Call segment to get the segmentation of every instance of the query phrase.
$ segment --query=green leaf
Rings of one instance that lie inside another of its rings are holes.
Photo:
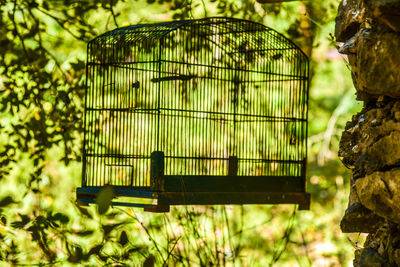
[[[133,253],[142,252],[140,251],[144,250],[145,247],[141,246],[136,246],[128,250],[128,253]]]
[[[106,225],[103,226],[104,236],[108,236],[111,231],[115,229],[115,228],[124,224],[125,223],[118,223],[114,224]]]
[[[79,261],[82,260],[83,256],[83,252],[81,247],[77,246],[75,249],[75,253],[76,257]]]
[[[68,261],[72,263],[77,263],[81,261],[84,257],[84,255],[81,247],[77,246],[75,246],[74,249],[74,251],[70,251],[68,250],[70,254],[67,260]]]
[[[91,219],[93,218],[92,216],[87,209],[83,207],[78,204],[75,204],[75,205],[78,209],[81,214]]]
[[[24,228],[26,224],[27,225],[30,221],[30,218],[29,217],[25,215],[19,214],[21,218],[21,221],[16,221],[11,223],[11,226],[15,228],[20,229]]]
[[[95,232],[92,230],[88,230],[84,231],[78,231],[73,233],[75,234],[82,237],[87,236],[89,236],[93,234]]]
[[[123,246],[125,246],[128,242],[128,240],[129,242],[128,237],[125,231],[122,231],[119,239],[119,243]]]
[[[153,267],[155,263],[155,258],[154,256],[150,254],[146,259],[143,264],[144,267]]]
[[[100,252],[103,247],[103,246],[104,245],[101,244],[97,245],[93,247],[89,250],[88,255],[99,255]]]
[[[70,64],[73,69],[78,70],[85,69],[86,65],[85,62],[78,59],[77,59],[76,63],[72,62]]]
[[[4,207],[9,205],[11,204],[18,203],[16,202],[15,202],[11,196],[8,196],[6,197],[1,200],[0,201],[0,207]]]
[[[106,186],[99,192],[97,198],[96,197],[96,202],[98,206],[98,212],[99,214],[103,214],[107,212],[108,209],[111,204],[112,199],[114,194],[113,189],[111,186]]]
[[[65,223],[64,224],[69,222],[69,217],[61,213],[57,213],[53,216],[54,220],[60,221],[61,223]]]

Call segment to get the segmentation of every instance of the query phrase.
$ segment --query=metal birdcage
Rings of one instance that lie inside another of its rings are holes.
[[[123,200],[112,204],[141,207],[151,211],[168,211],[170,205],[212,204],[267,204],[286,203],[299,204],[300,209],[309,209],[310,196],[305,191],[307,143],[308,58],[296,45],[272,29],[251,21],[229,18],[207,18],[201,19],[137,25],[120,28],[107,32],[90,41],[88,45],[87,70],[87,83],[85,103],[82,187],[77,189],[78,200],[85,203],[94,203],[97,195],[105,186],[112,186],[115,198],[132,197],[131,201]]]

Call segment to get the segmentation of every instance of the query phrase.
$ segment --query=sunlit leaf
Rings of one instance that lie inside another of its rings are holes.
[[[99,192],[97,198],[96,197],[96,202],[98,206],[98,212],[99,214],[103,214],[106,213],[109,208],[110,205],[113,198],[114,193],[113,192],[113,188],[110,186],[106,186]]]

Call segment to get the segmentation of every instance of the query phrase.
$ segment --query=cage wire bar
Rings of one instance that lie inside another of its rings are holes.
[[[98,192],[105,186],[112,186],[116,197],[149,198],[152,202],[145,204],[136,200],[113,203],[119,205],[143,207],[150,211],[169,211],[169,205],[196,204],[263,204],[286,203],[299,204],[302,209],[308,209],[310,198],[305,185],[307,149],[307,116],[309,64],[306,55],[293,43],[277,32],[260,24],[244,20],[228,18],[208,18],[204,19],[135,25],[116,29],[101,35],[89,42],[87,54],[87,79],[85,102],[82,186],[77,189],[78,200],[85,203],[94,203]]]

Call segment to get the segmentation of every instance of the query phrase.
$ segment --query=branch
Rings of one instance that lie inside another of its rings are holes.
[[[36,41],[44,53],[45,53],[51,58],[54,60],[55,64],[65,78],[67,75],[62,68],[61,65],[53,54],[48,50],[44,47],[41,35],[40,28],[40,22],[34,15],[31,9],[27,9],[29,14],[36,24],[36,26],[39,30],[38,31],[37,37],[38,35],[38,40],[36,40]],[[24,19],[26,19],[25,14],[23,11],[22,12]]]
[[[60,26],[72,36],[76,39],[78,40],[82,40],[81,36],[79,36],[74,33],[66,27],[64,25],[56,16],[54,16],[46,11],[39,7],[37,7],[37,10],[56,21],[59,25]]]
[[[119,26],[117,22],[117,18],[116,20],[117,17],[115,13],[114,14],[113,5],[113,1],[111,1],[110,4],[110,11],[113,17],[114,23],[116,26],[116,27],[120,27]]]
[[[32,61],[29,55],[25,46],[24,40],[23,39],[21,35],[18,30],[18,27],[15,20],[15,16],[16,8],[17,4],[15,0],[14,3],[13,12],[11,16],[12,22],[14,26],[15,32],[18,38],[20,39],[23,50],[29,63],[32,62]]]

